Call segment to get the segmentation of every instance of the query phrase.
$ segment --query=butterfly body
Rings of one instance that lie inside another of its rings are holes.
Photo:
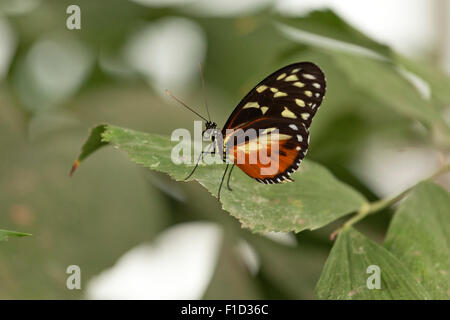
[[[313,118],[321,104],[326,90],[326,83],[324,74],[318,66],[310,62],[301,62],[286,66],[276,71],[257,84],[238,104],[226,122],[222,130],[217,129],[217,124],[205,118],[166,91],[171,96],[194,113],[206,121],[206,128],[203,132],[203,138],[212,140],[213,152],[203,151],[192,171],[186,179],[192,176],[198,166],[201,157],[206,153],[218,154],[227,165],[220,184],[218,196],[220,200],[220,191],[230,163],[232,166],[227,181],[227,186],[230,191],[229,183],[233,167],[237,166],[250,177],[261,183],[272,184],[293,181],[290,177],[299,167],[308,150],[310,137],[309,130]],[[205,103],[209,119],[209,113],[205,99]]]

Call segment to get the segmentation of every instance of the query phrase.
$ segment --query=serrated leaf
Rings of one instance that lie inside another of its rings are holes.
[[[231,181],[232,193],[224,188],[221,195],[222,208],[241,221],[242,226],[256,232],[270,231],[297,232],[307,229],[316,229],[325,225],[340,217],[358,209],[364,201],[364,197],[348,186],[337,180],[327,169],[316,163],[309,161],[305,161],[299,172],[293,175],[294,183],[267,186],[254,181],[237,169],[233,173]],[[82,149],[92,152],[106,143],[110,143],[117,148],[126,152],[132,161],[154,170],[166,173],[178,181],[182,181],[192,169],[193,165],[175,165],[171,159],[171,152],[175,144],[169,137],[144,133],[113,126],[102,125],[93,130],[88,140],[90,147]],[[225,165],[201,165],[193,177],[216,197]],[[90,143],[96,140],[96,144]]]
[[[399,259],[386,249],[374,242],[370,240],[352,228],[350,228],[340,233],[325,265],[315,291],[315,295],[320,299],[428,299],[431,297],[423,286],[419,283]],[[369,289],[367,285],[367,280],[373,273],[367,273],[367,268],[372,265],[380,267],[381,289]]]
[[[1,230],[0,228],[0,242],[8,240],[11,237],[21,237],[30,236],[32,235],[28,233],[16,232],[17,231]]]
[[[412,274],[427,290],[433,299],[450,299],[450,197],[447,191],[430,182],[425,182],[418,185],[401,205],[394,216],[388,231],[385,243],[387,249],[399,258]]]

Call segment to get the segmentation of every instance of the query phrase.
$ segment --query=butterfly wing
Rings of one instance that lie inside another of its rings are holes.
[[[300,122],[294,122],[290,119],[280,118],[262,118],[252,121],[246,125],[237,130],[231,130],[224,140],[227,159],[231,160],[243,171],[248,175],[260,182],[273,184],[291,180],[289,176],[297,170],[308,149],[309,141],[309,130]]]
[[[271,74],[251,90],[237,106],[229,118],[222,131],[226,156],[234,161],[245,173],[261,182],[270,183],[276,183],[289,180],[289,176],[298,168],[308,149],[309,141],[309,126],[322,101],[326,87],[324,74],[315,64],[308,62],[303,62],[289,65]],[[265,171],[267,164],[258,157],[267,151],[273,162],[278,164],[278,169],[274,172]],[[257,131],[254,135],[243,140],[238,137],[250,129]],[[274,132],[270,139],[271,143],[266,143],[268,132]],[[243,157],[248,160],[242,164]],[[256,157],[257,161],[249,161]],[[237,161],[238,157],[241,161]]]
[[[302,62],[289,65],[278,70],[267,77],[252,89],[240,102],[232,113],[224,126],[223,133],[227,129],[236,128],[249,121],[263,117],[289,117],[290,113],[286,109],[294,113],[297,118],[302,119],[306,126],[309,127],[312,119],[320,105],[325,94],[326,84],[324,75],[320,68],[311,62]]]

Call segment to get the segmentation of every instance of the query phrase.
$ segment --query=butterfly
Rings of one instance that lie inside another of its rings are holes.
[[[212,140],[213,152],[203,151],[191,173],[185,179],[189,179],[195,171],[201,158],[206,153],[214,154],[218,151],[226,165],[219,188],[218,195],[219,200],[222,186],[230,165],[232,165],[227,178],[227,188],[231,191],[229,184],[233,168],[237,166],[246,174],[260,183],[274,184],[294,181],[290,177],[299,167],[307,152],[310,140],[309,129],[313,118],[321,104],[326,91],[326,82],[324,74],[318,66],[310,62],[301,62],[288,65],[272,73],[255,86],[239,103],[229,117],[222,130],[217,129],[217,124],[203,117],[175,97],[167,93],[206,121],[205,129],[203,134]],[[267,155],[263,162],[262,154]]]

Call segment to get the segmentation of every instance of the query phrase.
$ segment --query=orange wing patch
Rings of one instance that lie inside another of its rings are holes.
[[[249,176],[261,182],[270,184],[284,182],[293,181],[288,177],[297,169],[296,164],[300,165],[299,158],[299,154],[304,151],[300,147],[292,142],[296,138],[288,134],[273,133],[271,129],[276,128],[270,128],[265,130],[256,138],[233,144],[227,144],[226,154],[227,158],[231,160],[244,172]],[[231,139],[234,137],[227,137]]]
[[[272,152],[271,147],[260,151],[267,152],[267,157],[259,157],[259,151],[254,151],[246,155],[245,162],[240,164],[235,162],[236,165],[250,177],[264,181],[265,179],[269,184],[274,179],[273,183],[288,181],[292,181],[289,177],[290,173],[283,177],[279,175],[288,170],[297,157],[298,151],[291,149],[283,149],[283,143],[280,143],[280,150],[285,153],[280,155],[280,152]],[[249,159],[253,157],[257,159],[256,163],[252,163]],[[235,156],[237,153],[236,147],[234,151]]]

